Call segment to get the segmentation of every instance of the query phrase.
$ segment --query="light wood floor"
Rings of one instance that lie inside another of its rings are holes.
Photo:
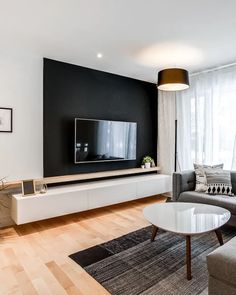
[[[74,295],[105,295],[109,293],[91,277],[78,265],[69,258],[68,255],[78,251],[115,238],[122,235],[148,225],[148,222],[142,217],[142,209],[148,204],[165,201],[165,196],[158,196],[90,211],[33,223],[0,230],[0,295],[10,294],[13,295],[34,295],[38,294],[43,295],[63,295],[67,294]]]

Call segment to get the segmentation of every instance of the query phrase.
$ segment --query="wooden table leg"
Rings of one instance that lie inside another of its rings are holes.
[[[191,236],[187,235],[186,238],[186,258],[187,274],[187,280],[191,280],[192,279],[191,270]]]
[[[222,234],[220,229],[216,229],[218,230],[215,230],[215,233],[218,239],[220,245],[221,245],[225,244],[223,242]]]
[[[158,226],[157,228],[154,224],[153,226],[151,240],[151,242],[153,242],[156,236],[158,230]]]

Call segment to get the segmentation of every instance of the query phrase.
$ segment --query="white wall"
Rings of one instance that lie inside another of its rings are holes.
[[[9,180],[43,177],[43,58],[38,56],[22,53],[4,53],[0,52],[0,107],[9,107],[13,108],[13,133],[0,133],[0,178],[6,176],[8,181]]]

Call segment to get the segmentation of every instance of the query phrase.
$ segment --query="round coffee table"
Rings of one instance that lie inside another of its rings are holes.
[[[167,231],[186,236],[186,255],[187,277],[188,281],[192,279],[191,271],[191,236],[208,232],[215,231],[217,237],[220,245],[223,245],[223,240],[221,232],[220,227],[227,223],[230,218],[231,214],[229,211],[221,207],[203,204],[191,203],[174,202],[172,203],[161,203],[150,205],[144,208],[143,212],[144,216],[153,226],[151,241],[154,241],[156,235],[159,228]]]

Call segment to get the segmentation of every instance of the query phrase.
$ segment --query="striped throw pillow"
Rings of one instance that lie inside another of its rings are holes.
[[[196,182],[195,191],[200,192],[206,192],[207,190],[207,181],[205,171],[207,169],[223,169],[223,164],[213,165],[215,166],[206,165],[194,164],[194,168],[196,177]]]
[[[231,177],[230,171],[223,170],[217,169],[207,169],[205,170],[207,182],[207,193],[210,194],[216,195],[217,194],[233,196],[232,188]]]

